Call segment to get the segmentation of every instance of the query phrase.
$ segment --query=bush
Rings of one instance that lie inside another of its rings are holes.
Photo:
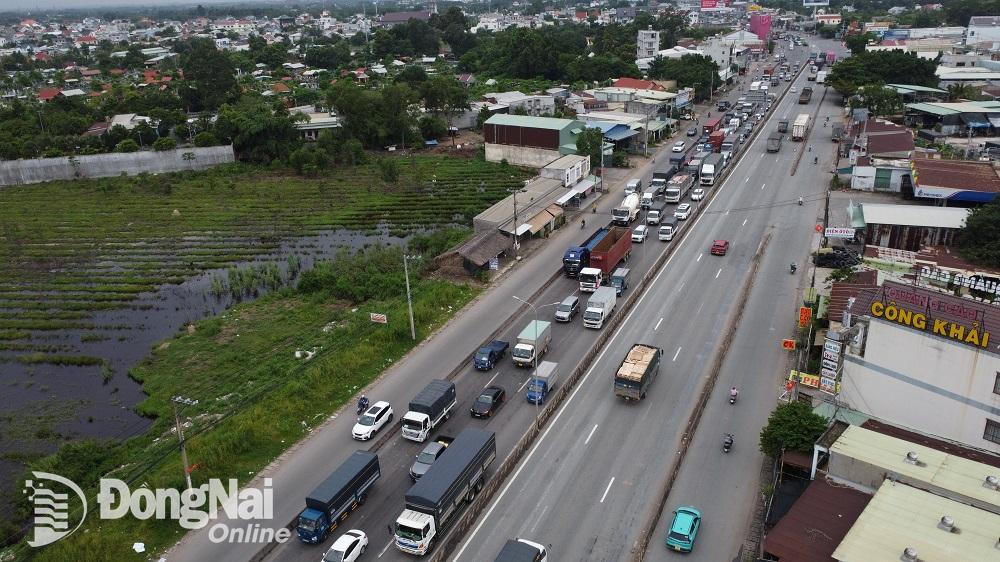
[[[791,402],[791,403],[779,405],[772,413],[766,426],[761,430],[759,447],[764,454],[774,457],[780,455],[783,450],[790,450],[805,453],[810,453],[815,442],[825,430],[827,426],[827,420],[821,416],[812,412],[811,406],[803,402]]]
[[[196,147],[205,147],[214,146],[218,144],[218,140],[214,134],[208,131],[199,133],[194,137],[193,142]]]
[[[420,119],[419,123],[419,127],[422,137],[426,140],[434,140],[442,138],[447,135],[447,125],[442,119],[432,116],[425,116]]]
[[[177,145],[176,141],[167,137],[162,138],[154,142],[152,146],[154,151],[162,151],[175,149]]]
[[[115,145],[114,151],[120,153],[130,153],[139,151],[140,147],[138,143],[131,139],[125,139]]]
[[[395,183],[398,181],[400,174],[400,168],[397,160],[387,158],[383,158],[378,161],[378,165],[381,175],[382,180],[386,183]]]
[[[313,269],[302,273],[298,288],[302,292],[309,293],[328,291],[332,297],[351,301],[356,304],[372,299],[386,299],[393,298],[406,291],[401,252],[398,248],[372,248],[352,256],[346,251],[341,252],[334,260],[318,262]]]

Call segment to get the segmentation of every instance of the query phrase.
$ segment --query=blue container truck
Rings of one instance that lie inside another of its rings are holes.
[[[366,500],[368,491],[380,476],[380,468],[377,455],[366,451],[358,450],[339,467],[310,494],[306,498],[306,508],[299,514],[297,522],[297,535],[301,541],[312,544],[320,543],[354,510]]]
[[[488,371],[492,369],[503,357],[509,347],[509,343],[501,340],[493,340],[492,342],[478,350],[474,356],[474,366],[477,370]]]
[[[565,274],[570,277],[577,277],[583,268],[589,267],[590,263],[590,254],[594,247],[606,236],[610,229],[605,227],[599,229],[584,242],[578,246],[572,246],[567,249],[564,255],[563,262],[563,269]]]

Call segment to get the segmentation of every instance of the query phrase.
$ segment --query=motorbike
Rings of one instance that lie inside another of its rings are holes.
[[[729,402],[731,405],[735,404],[735,403],[737,399],[737,395],[730,394],[729,398]]]
[[[728,433],[724,434],[723,445],[723,449],[724,453],[728,453],[731,449],[733,445],[734,439],[732,434]]]
[[[803,205],[803,199],[804,198],[800,197],[798,199],[798,204],[799,206]]]
[[[793,274],[796,272],[797,268],[796,264],[795,263],[791,263],[793,264],[790,264],[790,273]]]
[[[583,220],[581,222],[581,229],[585,229],[586,227],[586,222],[587,221]]]
[[[359,401],[357,405],[357,415],[361,415],[368,407],[368,405],[369,405],[367,401]]]

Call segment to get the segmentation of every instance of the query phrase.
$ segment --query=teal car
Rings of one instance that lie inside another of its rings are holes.
[[[688,506],[683,506],[674,511],[674,516],[666,541],[666,546],[671,549],[680,552],[691,552],[701,523],[701,514],[696,508]]]

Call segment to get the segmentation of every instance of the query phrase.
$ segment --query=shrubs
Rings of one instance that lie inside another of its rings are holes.
[[[115,145],[115,152],[122,153],[130,153],[139,151],[140,147],[138,143],[131,139],[125,139]]]
[[[398,248],[371,248],[360,252],[352,257],[347,251],[340,252],[335,260],[318,262],[314,268],[302,274],[298,287],[300,291],[308,293],[323,291],[328,291],[332,297],[347,300],[355,304],[374,299],[381,300],[392,298],[406,291],[401,252]]]
[[[154,151],[162,151],[175,149],[177,144],[176,141],[169,137],[161,138],[154,142],[152,146]]]
[[[214,146],[218,144],[218,140],[216,136],[212,133],[206,131],[199,133],[194,137],[193,142],[196,147],[205,147]]]

